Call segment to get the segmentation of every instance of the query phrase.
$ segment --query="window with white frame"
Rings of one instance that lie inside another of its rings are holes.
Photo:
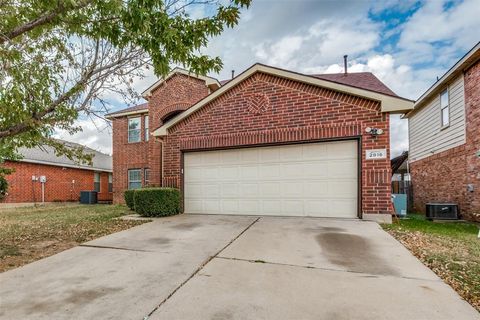
[[[128,121],[128,142],[131,143],[136,142],[140,142],[141,140],[141,117],[137,117],[135,118],[129,118]]]
[[[100,173],[96,172],[94,174],[94,191],[99,192],[100,192]]]
[[[144,127],[145,125],[144,134],[144,139],[145,141],[149,141],[149,117],[147,114],[144,118]]]
[[[442,127],[446,127],[449,126],[449,94],[448,89],[447,87],[440,95],[441,117],[441,121]]]
[[[128,189],[137,189],[141,188],[142,184],[141,175],[141,170],[139,169],[129,169],[128,172]]]
[[[150,170],[149,168],[145,168],[144,171],[144,185],[147,186],[149,185],[150,175]]]
[[[109,193],[113,192],[113,175],[114,174],[110,173],[108,175],[108,192],[111,192]]]

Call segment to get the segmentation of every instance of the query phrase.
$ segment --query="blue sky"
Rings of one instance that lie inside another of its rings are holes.
[[[474,45],[480,40],[480,0],[448,1],[444,0],[422,1],[400,0],[367,1],[361,0],[342,1],[302,0],[253,0],[252,6],[243,12],[239,25],[233,29],[228,29],[220,36],[212,40],[204,52],[222,58],[225,68],[218,74],[210,74],[221,79],[229,78],[232,69],[238,73],[258,62],[306,73],[326,73],[341,72],[343,68],[343,54],[349,54],[349,72],[371,71],[399,95],[413,99],[417,98]],[[111,152],[111,130],[102,123],[92,124],[90,120],[80,120],[84,131],[74,136],[67,136],[60,133],[60,137],[86,144],[101,151]],[[406,122],[393,115],[391,127],[391,138],[392,156],[408,148],[408,131]],[[145,78],[135,81],[135,87],[140,93],[157,79],[148,71]],[[192,9],[192,15],[198,17],[208,13],[208,8],[200,6]],[[120,109],[127,106],[117,102],[115,109]]]

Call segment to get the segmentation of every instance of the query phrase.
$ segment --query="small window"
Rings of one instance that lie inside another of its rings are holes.
[[[141,170],[139,169],[131,169],[129,170],[128,171],[128,189],[137,189],[141,188],[142,181],[141,178]]]
[[[111,192],[109,193],[113,192],[113,175],[114,174],[110,173],[108,175],[108,192]]]
[[[149,168],[145,168],[144,171],[144,185],[147,186],[149,185],[150,175],[150,170]]]
[[[100,192],[100,173],[96,172],[94,174],[94,191],[99,192]]]
[[[440,99],[442,127],[446,127],[449,126],[449,96],[448,89],[445,89],[440,95]]]
[[[128,121],[128,141],[129,143],[140,142],[141,140],[141,119],[142,118],[139,117],[135,118],[129,118]]]
[[[149,116],[147,116],[149,115],[145,116],[144,121],[144,127],[145,125],[144,134],[144,139],[145,141],[149,141]]]

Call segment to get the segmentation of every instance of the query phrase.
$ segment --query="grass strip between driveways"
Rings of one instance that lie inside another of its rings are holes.
[[[132,213],[126,207],[113,205],[51,205],[46,207],[7,209],[0,210],[0,272],[15,268],[57,253],[75,246],[83,242],[126,229],[148,221],[139,221],[115,219],[121,216]]]
[[[462,222],[430,222],[420,215],[409,215],[407,219],[403,219],[390,225],[383,225],[383,228],[403,244],[418,258],[454,289],[467,301],[480,312],[480,241],[477,237],[479,230],[477,224]]]

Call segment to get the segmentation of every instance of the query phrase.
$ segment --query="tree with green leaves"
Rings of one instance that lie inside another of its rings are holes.
[[[36,147],[47,145],[54,147],[57,154],[84,162],[92,160],[81,149],[69,147],[50,137],[56,129],[62,129],[72,134],[80,130],[74,123],[79,116],[99,116],[108,111],[108,101],[104,98],[106,94],[112,93],[126,99],[136,99],[136,94],[130,85],[135,77],[142,77],[147,68],[152,68],[157,76],[164,76],[169,72],[171,64],[181,65],[197,74],[205,74],[210,71],[218,72],[222,66],[221,59],[202,54],[210,38],[219,35],[225,28],[233,27],[238,23],[241,9],[249,7],[251,0],[47,0],[0,0],[0,165],[6,159],[17,159],[19,147]],[[204,16],[195,18],[188,14],[199,8],[205,12]]]

